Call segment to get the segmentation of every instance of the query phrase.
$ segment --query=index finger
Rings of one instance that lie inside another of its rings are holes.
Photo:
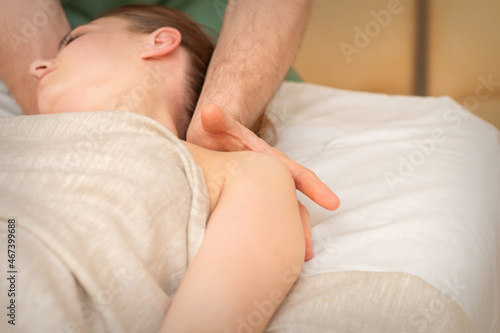
[[[339,198],[337,196],[327,185],[320,180],[314,172],[289,159],[287,164],[286,164],[290,171],[295,182],[296,188],[316,203],[326,209],[330,210],[334,210],[338,208],[340,204]]]
[[[295,182],[296,188],[316,203],[326,209],[330,210],[334,210],[338,208],[340,204],[339,198],[337,196],[327,185],[320,180],[314,172],[306,168],[294,161],[290,159],[282,152],[278,149],[273,147],[268,148],[263,151],[276,157],[282,161],[290,171]]]

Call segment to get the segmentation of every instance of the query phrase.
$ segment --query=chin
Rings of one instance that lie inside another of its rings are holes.
[[[50,105],[42,103],[39,103],[38,106],[39,114],[47,114],[64,113],[73,112],[77,112],[80,110],[74,110],[70,108],[65,108],[57,107]]]
[[[38,108],[39,114],[45,114],[56,113],[52,111],[55,109],[54,108],[50,106],[51,105],[46,103],[41,99],[39,99],[38,102]]]
[[[38,109],[40,114],[68,113],[69,112],[78,112],[82,110],[76,109],[74,103],[65,103],[59,99],[56,103],[53,98],[46,98],[49,96],[40,95],[38,99]]]
[[[46,91],[47,90],[43,90],[39,93],[38,98],[38,109],[40,114],[45,114],[58,113],[54,102],[55,98],[51,98],[51,94]]]

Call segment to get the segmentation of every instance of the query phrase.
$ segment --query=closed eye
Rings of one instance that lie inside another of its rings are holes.
[[[70,33],[69,33],[60,41],[58,49],[60,50],[62,48],[66,46],[76,39],[82,36],[84,34],[79,34],[73,35]]]
[[[79,35],[71,36],[70,34],[64,42],[64,46],[66,46],[76,39],[82,36],[81,34]]]

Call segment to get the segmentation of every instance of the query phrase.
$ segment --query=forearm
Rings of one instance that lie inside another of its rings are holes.
[[[251,176],[243,169],[239,176],[235,176],[226,181],[219,201],[208,222],[205,238],[201,247],[177,291],[162,328],[162,332],[237,332],[239,327],[249,327],[253,333],[263,332],[272,316],[298,276],[304,257],[304,239],[298,210],[293,181],[289,176],[283,177],[280,170],[285,168],[276,160],[265,168],[267,174],[250,172]],[[252,318],[252,314],[260,318],[257,323]]]
[[[0,34],[4,37],[0,38],[0,76],[25,113],[30,114],[37,114],[36,97],[36,80],[29,72],[29,66],[35,59],[51,59],[56,56],[58,43],[65,33],[69,31],[70,27],[60,3],[58,0],[19,0],[11,1],[2,1],[2,10],[0,14]]]
[[[250,1],[242,0],[231,0],[227,7],[220,36],[208,70],[206,82],[201,95],[196,109],[196,113],[200,112],[202,106],[210,102],[230,112],[234,118],[249,128],[264,110],[276,91],[291,65],[300,44],[309,13],[311,0],[254,0]]]

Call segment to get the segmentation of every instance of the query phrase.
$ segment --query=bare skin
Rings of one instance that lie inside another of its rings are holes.
[[[249,326],[254,333],[263,332],[279,306],[297,278],[302,266],[305,246],[300,215],[295,194],[293,180],[287,169],[277,160],[271,156],[254,152],[216,152],[186,143],[187,147],[204,172],[207,184],[214,181],[209,177],[221,170],[229,163],[237,163],[241,168],[237,174],[227,176],[218,193],[212,198],[214,207],[207,225],[205,237],[200,249],[184,277],[168,310],[160,332],[237,332],[240,327]],[[257,310],[263,321],[255,324],[251,317]],[[267,310],[261,311],[262,305]]]
[[[27,70],[33,61],[37,59],[51,59],[56,57],[59,42],[66,33],[70,31],[70,26],[59,1],[22,0],[24,1],[2,1],[2,10],[0,14],[0,30],[2,37],[0,41],[0,76],[19,105],[26,114],[38,114],[36,95],[37,80]],[[43,17],[47,17],[47,20],[38,22]],[[41,6],[42,3],[50,6]]]

